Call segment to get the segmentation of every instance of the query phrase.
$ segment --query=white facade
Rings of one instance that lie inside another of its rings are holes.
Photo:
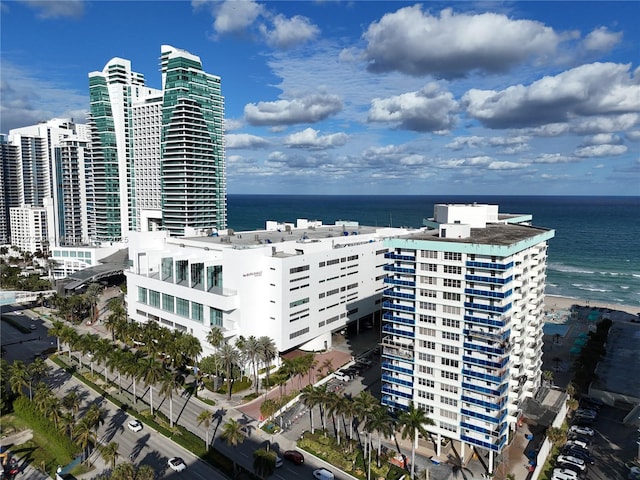
[[[554,236],[554,231],[527,225],[530,216],[498,216],[497,206],[463,205],[436,205],[434,219],[427,223],[432,230],[386,241],[389,277],[385,281],[388,286],[383,295],[382,382],[383,403],[393,409],[406,409],[410,402],[426,411],[435,424],[426,428],[437,436],[461,440],[465,444],[489,450],[491,460],[506,444],[509,429],[515,426],[523,399],[534,395],[541,383],[543,306],[546,273],[547,241]]]
[[[214,352],[205,339],[212,326],[220,326],[228,339],[239,335],[270,336],[280,352],[299,347],[310,350],[319,350],[331,346],[331,333],[341,329],[348,323],[372,318],[379,313],[385,266],[383,239],[389,236],[407,233],[405,229],[363,227],[353,223],[347,228],[341,225],[323,225],[301,221],[296,225],[270,223],[271,230],[232,233],[218,232],[208,236],[201,232],[198,236],[171,237],[164,231],[137,233],[130,237],[129,256],[132,266],[125,274],[127,278],[127,302],[129,316],[139,322],[157,321],[162,325],[188,332],[201,340],[204,356]]]
[[[99,247],[91,246],[78,246],[62,247],[58,246],[51,249],[51,253],[50,260],[54,262],[54,266],[51,272],[55,280],[63,279],[77,272],[87,268],[99,265],[101,260],[109,256],[126,247],[124,244],[116,243],[109,246],[103,246]]]
[[[39,250],[42,252],[48,251],[48,236],[47,213],[51,214],[51,208],[49,207],[49,213],[45,207],[33,207],[28,205],[21,207],[10,207],[11,245],[28,252],[34,253]]]

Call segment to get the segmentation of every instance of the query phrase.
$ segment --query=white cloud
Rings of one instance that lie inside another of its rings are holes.
[[[320,30],[316,25],[312,24],[308,18],[298,15],[288,18],[278,13],[273,19],[273,28],[269,29],[269,27],[264,24],[260,26],[260,30],[270,46],[284,49],[290,48],[315,39],[320,32]]]
[[[621,155],[627,152],[628,148],[624,145],[592,145],[576,149],[575,154],[580,157],[595,157],[616,156]]]
[[[530,167],[528,163],[521,163],[509,161],[492,161],[488,166],[488,170],[516,170]]]
[[[227,0],[219,3],[213,3],[213,14],[215,18],[213,26],[217,34],[221,35],[233,33],[243,33],[249,26],[253,24],[258,17],[263,11],[263,6],[252,0]],[[208,4],[208,2],[193,2],[194,7],[204,4]]]
[[[257,104],[247,104],[244,109],[245,118],[251,125],[268,126],[289,125],[303,123],[314,123],[322,120],[342,110],[342,102],[338,96],[329,94],[313,94],[304,97],[291,100],[281,100],[270,102],[260,102]]]
[[[518,136],[496,137],[468,136],[470,137],[458,137],[445,146],[453,150],[460,150],[464,148],[479,148],[487,146],[492,147],[503,147],[513,149],[517,149],[517,151],[521,151],[531,139],[531,136],[519,135]]]
[[[226,148],[231,149],[250,149],[261,148],[269,145],[269,142],[265,139],[261,137],[244,133],[242,134],[226,134]]]
[[[308,127],[307,129],[291,134],[284,139],[284,144],[290,147],[298,148],[323,149],[344,145],[348,139],[348,135],[344,133],[338,133],[327,135],[318,135],[318,131]]]
[[[617,135],[610,133],[600,133],[584,139],[584,144],[587,145],[618,144],[622,144],[622,139]]]
[[[569,156],[559,153],[545,153],[539,155],[530,161],[531,163],[538,164],[559,164],[574,163],[580,160],[574,156]]]
[[[384,99],[376,98],[372,100],[368,116],[368,120],[372,122],[388,122],[397,123],[403,129],[424,132],[428,131],[437,132],[449,130],[455,125],[457,108],[457,103],[450,92],[441,90],[437,83],[433,82],[423,87],[420,91],[410,92]]]
[[[367,43],[365,54],[369,70],[376,72],[398,71],[415,76],[431,74],[437,77],[448,78],[462,77],[475,70],[487,72],[503,72],[533,57],[543,57],[552,55],[562,38],[552,30],[539,22],[528,20],[513,20],[502,14],[492,13],[473,14],[455,13],[450,9],[441,10],[439,18],[421,10],[422,6],[418,4],[386,14],[377,22],[371,24],[363,36]]]
[[[567,121],[576,116],[585,116],[628,113],[640,111],[640,85],[630,77],[630,65],[625,65],[610,63],[592,63],[572,69],[555,76],[547,76],[527,86],[521,85],[513,86],[501,91],[471,89],[464,94],[462,102],[466,106],[468,114],[482,122],[486,126],[492,128],[502,128],[532,126]]]
[[[36,11],[39,18],[46,19],[62,18],[66,17],[75,18],[81,18],[84,12],[84,6],[85,4],[83,0],[21,0],[21,2],[27,5],[31,8]]]
[[[611,32],[605,27],[601,27],[594,30],[585,37],[583,44],[583,48],[588,51],[604,52],[612,49],[622,38],[623,34],[620,32]]]
[[[640,130],[632,130],[634,131],[630,131],[626,132],[626,136],[629,140],[634,141],[640,141]]]
[[[243,127],[243,123],[242,120],[227,118],[225,118],[224,123],[224,127],[226,132],[227,132],[239,129]]]
[[[0,105],[0,132],[7,133],[12,129],[34,124],[54,118],[72,118],[78,123],[85,123],[88,105],[88,94],[82,94],[52,80],[51,72],[43,72],[31,71],[15,65],[9,61],[2,59],[2,77],[0,81],[0,97],[2,101]]]
[[[592,134],[606,132],[624,131],[634,127],[640,122],[640,114],[636,113],[628,113],[628,114],[604,116],[598,116],[587,118],[578,119],[573,122],[572,131],[581,134]]]

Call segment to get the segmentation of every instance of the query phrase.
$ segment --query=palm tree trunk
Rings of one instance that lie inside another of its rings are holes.
[[[170,410],[170,427],[173,428],[173,408],[172,393],[169,394]]]
[[[310,421],[311,433],[314,434],[314,430],[313,415],[313,408],[312,406],[309,410],[310,416]]]
[[[413,438],[411,440],[412,444],[411,457],[411,476],[412,480],[414,478],[415,460],[415,442],[417,438],[418,434],[418,433],[417,429],[415,429]]]
[[[151,385],[149,386],[150,392],[150,405],[151,415],[153,418],[153,386]]]

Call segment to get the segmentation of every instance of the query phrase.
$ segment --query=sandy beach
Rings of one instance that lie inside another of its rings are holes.
[[[635,306],[621,305],[610,303],[596,302],[584,299],[564,297],[559,296],[545,295],[545,311],[556,310],[569,310],[574,305],[590,308],[599,308],[623,312],[636,316],[640,313],[640,306]]]

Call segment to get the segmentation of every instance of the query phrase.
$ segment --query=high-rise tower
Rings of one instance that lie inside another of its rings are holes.
[[[89,165],[89,219],[91,231],[96,240],[120,240],[130,231],[146,231],[162,227],[175,235],[183,235],[185,226],[205,230],[226,227],[226,183],[224,153],[224,101],[221,93],[220,78],[204,72],[199,57],[164,44],[161,49],[162,90],[146,87],[143,75],[131,71],[130,61],[117,58],[110,60],[102,71],[89,73],[90,97],[91,161]]]
[[[461,441],[463,450],[467,446],[488,450],[492,473],[494,455],[502,450],[519,417],[523,400],[534,395],[541,383],[543,304],[546,273],[547,241],[554,236],[553,230],[531,226],[531,215],[498,215],[498,205],[436,205],[434,218],[424,222],[430,230],[385,241],[390,250],[385,256],[392,262],[384,268],[390,274],[385,280],[388,286],[383,295],[382,362],[382,403],[393,409],[406,409],[410,402],[426,411],[436,425],[425,427],[440,439],[444,437]]]

